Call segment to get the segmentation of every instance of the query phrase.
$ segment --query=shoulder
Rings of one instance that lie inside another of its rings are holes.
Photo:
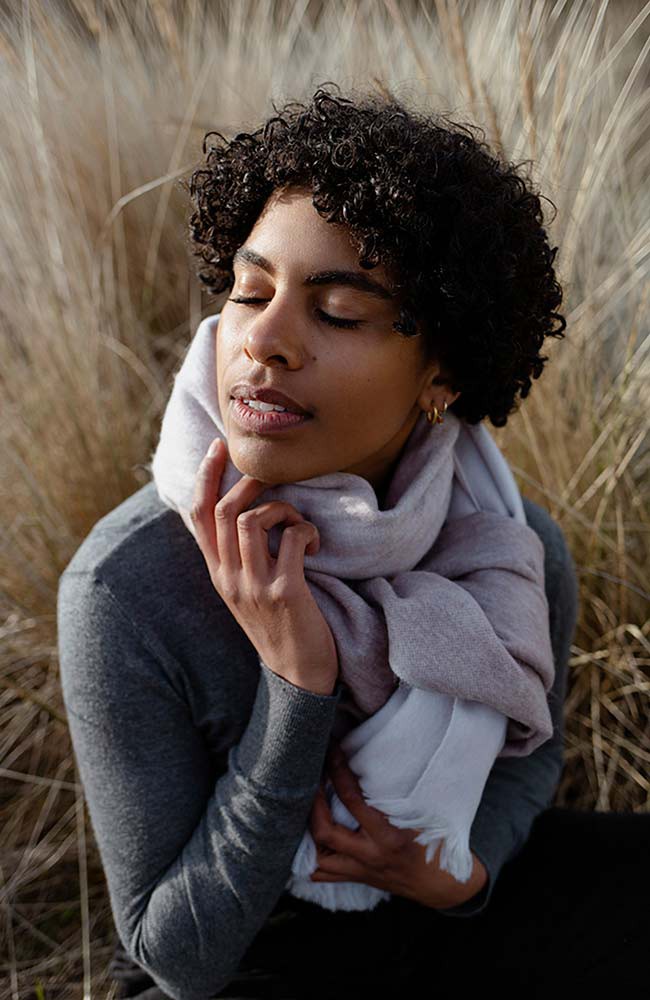
[[[124,576],[137,575],[146,567],[149,572],[171,547],[175,550],[185,545],[190,551],[196,546],[178,514],[162,503],[158,496],[154,482],[150,481],[97,521],[80,545],[63,571],[63,575],[82,573],[101,577],[109,583]]]
[[[200,594],[214,594],[204,558],[196,541],[185,525],[180,515],[160,500],[154,482],[150,481],[96,522],[65,568],[59,580],[59,591],[79,592],[101,588],[109,592],[125,611],[141,621],[145,618],[151,622]]]
[[[150,481],[99,520],[79,546],[59,578],[57,604],[60,624],[66,623],[69,631],[77,632],[85,626],[105,645],[118,633],[123,637],[127,632],[150,647],[161,660],[183,656],[183,642],[199,642],[199,638],[231,628],[230,613],[215,591],[201,550],[179,514],[160,501],[154,482]]]
[[[215,609],[215,594],[201,550],[179,514],[161,502],[152,480],[96,522],[65,568],[59,580],[57,601],[60,615],[71,621],[102,622],[102,628],[118,617],[122,626],[128,619],[132,630],[141,637],[173,636],[182,624],[188,629],[201,628],[201,608]]]
[[[150,690],[164,676],[178,689],[180,646],[187,637],[198,636],[197,642],[209,632],[203,627],[204,609],[215,607],[214,593],[202,553],[178,513],[162,503],[151,481],[100,519],[86,536],[59,578],[57,600],[57,627],[60,668],[67,706],[85,715],[92,701],[105,707],[112,697],[120,700],[120,686],[127,682]]]

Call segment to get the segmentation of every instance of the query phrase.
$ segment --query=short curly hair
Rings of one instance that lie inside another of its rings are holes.
[[[516,165],[501,160],[489,150],[479,126],[458,124],[442,114],[426,114],[407,108],[393,97],[371,94],[351,99],[328,92],[328,84],[318,87],[309,103],[289,102],[252,133],[241,132],[229,139],[219,132],[206,132],[203,142],[204,161],[182,185],[193,201],[188,240],[192,255],[202,258],[195,273],[214,296],[234,285],[233,256],[250,232],[273,191],[294,188],[311,190],[313,206],[326,221],[346,225],[363,269],[383,264],[402,305],[393,329],[401,336],[422,335],[424,361],[438,361],[443,374],[436,379],[460,394],[449,409],[473,425],[487,416],[495,427],[505,426],[519,393],[524,399],[549,358],[539,353],[546,336],[563,337],[567,321],[558,311],[563,295],[552,266],[558,249],[549,246],[539,197],[528,178],[519,176]],[[218,141],[207,146],[210,135]]]

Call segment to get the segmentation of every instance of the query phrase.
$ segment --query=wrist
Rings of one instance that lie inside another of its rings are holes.
[[[472,852],[473,862],[473,868],[470,877],[466,882],[462,883],[452,879],[453,885],[450,890],[449,898],[441,905],[435,908],[440,909],[455,908],[475,898],[483,891],[489,880],[488,872],[481,860]]]
[[[328,677],[322,680],[311,677],[307,677],[299,675],[290,675],[285,678],[290,683],[297,687],[315,694],[324,695],[328,696],[333,694],[337,684],[338,676]]]
[[[339,676],[338,672],[327,671],[321,674],[312,672],[308,673],[303,670],[287,669],[286,666],[282,669],[277,668],[267,659],[258,654],[260,663],[268,669],[295,687],[319,695],[331,696],[336,688]]]
[[[428,863],[425,858],[426,850],[424,846],[413,841],[409,850],[404,851],[403,863],[406,869],[405,890],[400,894],[432,909],[441,910],[458,906],[477,895],[488,881],[488,873],[482,861],[472,851],[473,869],[469,879],[465,882],[459,882],[448,872],[439,867],[441,844],[437,848],[434,858]]]

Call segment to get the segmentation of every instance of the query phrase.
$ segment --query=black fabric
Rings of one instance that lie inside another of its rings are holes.
[[[555,807],[540,813],[521,852],[503,867],[487,910],[467,920],[450,920],[434,910],[397,896],[382,902],[373,911],[333,913],[284,893],[268,920],[244,956],[238,975],[216,996],[229,1000],[247,997],[268,1000],[343,1000],[347,997],[422,996],[425,988],[430,997],[472,997],[485,991],[508,996],[521,989],[527,998],[611,996],[611,990],[637,989],[644,996],[647,980],[650,814],[585,812]],[[141,970],[126,961],[120,946],[122,958],[113,969],[124,989],[116,996],[155,1000],[166,997]]]

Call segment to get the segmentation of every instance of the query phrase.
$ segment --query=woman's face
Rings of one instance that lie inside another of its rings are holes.
[[[235,282],[216,329],[216,362],[219,405],[228,443],[229,457],[239,471],[275,486],[341,471],[365,477],[377,491],[387,486],[402,448],[422,411],[456,398],[447,387],[431,386],[431,380],[439,371],[438,365],[423,366],[421,337],[402,338],[390,327],[399,315],[397,300],[390,295],[388,277],[382,266],[364,272],[344,227],[325,222],[313,207],[310,194],[296,189],[283,193],[274,192],[234,262]],[[242,427],[234,417],[233,387],[239,383],[270,387],[289,395],[313,416],[296,426],[268,433]],[[335,271],[350,272],[385,289],[376,295],[340,280],[306,281],[310,274]],[[356,323],[354,328],[335,328],[322,314]],[[237,304],[239,298],[262,299],[255,304]]]

